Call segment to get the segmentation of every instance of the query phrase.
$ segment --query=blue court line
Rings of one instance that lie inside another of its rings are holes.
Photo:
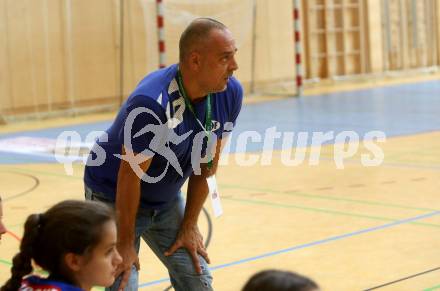
[[[400,220],[382,225],[368,228],[361,230],[339,235],[316,241],[271,252],[260,255],[239,260],[229,263],[218,265],[210,268],[211,271],[242,264],[253,261],[269,257],[302,249],[319,245],[325,244],[330,242],[339,240],[363,234],[392,227],[435,216],[440,214],[440,211],[436,211],[425,214],[406,219]],[[164,278],[157,280],[148,282],[140,284],[139,287],[141,288],[155,285],[169,281],[169,278]]]

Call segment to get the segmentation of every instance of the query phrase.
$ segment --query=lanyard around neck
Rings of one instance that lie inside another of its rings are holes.
[[[207,145],[209,145],[211,141],[211,137],[212,131],[211,133],[212,125],[212,119],[211,98],[211,94],[207,94],[206,107],[206,114],[205,123],[204,127],[201,122],[197,117],[193,106],[190,101],[187,95],[183,85],[183,81],[182,76],[180,71],[179,69],[177,75],[178,79],[178,83],[179,89],[184,99],[186,106],[188,107],[195,119],[198,123],[205,133],[208,139],[208,141]],[[212,169],[212,157],[211,153],[212,152],[207,149],[208,157],[208,169]]]

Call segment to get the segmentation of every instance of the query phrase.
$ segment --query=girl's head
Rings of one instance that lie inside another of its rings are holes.
[[[32,272],[31,259],[50,274],[50,277],[55,278],[88,290],[94,285],[107,286],[111,285],[114,280],[116,267],[122,261],[116,249],[116,228],[113,211],[102,203],[90,201],[79,201],[69,200],[58,203],[42,214],[32,214],[26,219],[24,233],[20,247],[20,251],[13,259],[12,276],[0,290],[17,290],[21,283],[22,277]]]
[[[284,291],[319,291],[319,287],[315,282],[308,278],[299,274],[287,271],[273,270],[265,270],[253,275],[245,285],[241,291],[269,291],[273,290]]]
[[[2,201],[0,196],[0,241],[2,236],[2,235],[6,233],[6,228],[4,224],[3,223],[3,214]]]

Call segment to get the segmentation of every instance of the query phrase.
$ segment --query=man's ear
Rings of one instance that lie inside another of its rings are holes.
[[[79,255],[72,253],[67,253],[66,255],[65,253],[64,260],[66,265],[70,270],[75,271],[75,272],[80,270],[82,266],[83,259],[81,255]]]
[[[198,72],[200,70],[201,64],[201,57],[200,53],[196,52],[197,51],[192,51],[189,56],[188,61],[189,59],[189,63],[191,70]]]

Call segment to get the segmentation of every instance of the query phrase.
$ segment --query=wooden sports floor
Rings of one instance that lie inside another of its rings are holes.
[[[226,156],[229,162],[219,168],[218,179],[224,214],[219,218],[214,218],[209,203],[205,204],[208,215],[201,215],[200,226],[205,236],[212,234],[208,249],[210,254],[215,290],[238,290],[252,274],[260,270],[271,268],[291,270],[307,275],[317,281],[323,290],[440,290],[440,81],[435,79],[379,87],[375,86],[342,92],[322,93],[300,98],[288,98],[244,105],[236,130],[232,136],[230,153]],[[88,131],[105,129],[109,124],[113,114],[106,114],[17,124],[0,127],[0,189],[4,202],[4,221],[9,231],[2,239],[0,247],[0,283],[8,277],[12,256],[17,250],[24,220],[30,213],[43,211],[56,202],[65,199],[83,199],[83,166],[80,162],[73,165],[73,175],[67,175],[62,165],[54,162],[42,148],[50,144],[62,130],[78,130],[83,139]],[[305,144],[305,162],[292,166],[285,165],[280,157],[287,152],[294,153],[294,148],[282,148],[279,141],[274,143],[271,162],[262,165],[263,156],[270,153],[262,141],[250,142],[245,149],[244,159],[258,159],[256,164],[244,166],[239,162],[243,157],[243,149],[236,146],[238,135],[250,130],[260,133],[263,139],[267,129],[275,126],[280,133],[297,132],[333,131],[335,135],[343,131],[354,130],[360,137],[359,148],[352,156],[343,160],[343,170],[336,165],[334,141],[330,140],[322,147],[318,162],[310,166],[309,158],[316,145]],[[141,251],[140,290],[165,290],[169,285],[166,270],[143,244]],[[362,140],[368,131],[383,131],[386,135],[386,142],[377,143],[385,156],[380,166],[362,166],[362,155],[370,153]],[[32,142],[38,145],[25,146]]]

